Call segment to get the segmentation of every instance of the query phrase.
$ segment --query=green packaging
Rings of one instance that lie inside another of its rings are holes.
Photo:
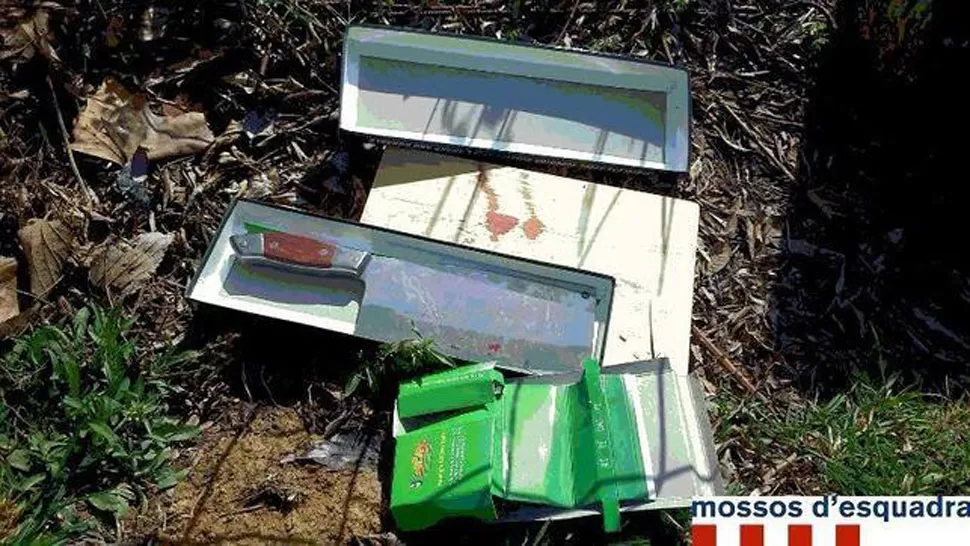
[[[482,408],[454,416],[400,436],[396,439],[392,486],[391,510],[400,527],[405,530],[420,529],[434,524],[445,515],[452,517],[466,516],[486,520],[494,520],[497,516],[490,489],[494,416],[489,408]]]
[[[494,368],[494,363],[483,363],[459,368],[432,375],[401,385],[397,402],[398,415],[402,418],[407,418],[465,408],[475,408],[496,401],[504,385],[503,375]]]
[[[469,516],[488,521],[498,519],[494,498],[525,504],[570,508],[591,507],[602,512],[606,530],[618,530],[620,502],[648,500],[647,482],[631,404],[619,376],[602,376],[597,362],[588,360],[580,377],[542,376],[508,380],[491,364],[480,364],[436,374],[402,385],[397,409],[404,432],[397,435],[390,509],[401,530],[419,530],[447,517]]]

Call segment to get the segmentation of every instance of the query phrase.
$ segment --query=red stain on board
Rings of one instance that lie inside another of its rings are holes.
[[[532,188],[528,181],[528,174],[522,171],[519,182],[520,182],[519,189],[529,213],[530,217],[522,226],[523,232],[527,239],[534,240],[543,232],[545,228],[544,224],[538,217],[532,195]]]
[[[488,345],[488,352],[493,353],[494,353],[498,352],[501,348],[501,344],[497,343],[491,343],[489,344]]]
[[[488,212],[485,217],[486,226],[491,235],[491,241],[497,241],[500,236],[504,235],[513,229],[518,225],[519,221],[516,217],[504,214],[498,212],[498,197],[493,188],[489,185],[488,175],[484,167],[479,165],[478,186],[482,192],[486,196]]]
[[[490,210],[486,215],[486,224],[489,231],[492,235],[492,241],[497,240],[499,236],[503,235],[515,228],[518,223],[518,219],[512,216],[499,213]]]
[[[530,240],[535,240],[544,230],[545,226],[537,217],[532,217],[523,224],[522,229],[526,237]]]

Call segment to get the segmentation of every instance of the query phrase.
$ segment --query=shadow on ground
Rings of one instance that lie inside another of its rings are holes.
[[[224,310],[201,305],[196,312],[185,345],[191,349],[208,343],[212,358],[222,361],[204,363],[218,369],[232,396],[245,400],[283,405],[304,401],[326,402],[312,392],[308,393],[308,386],[330,384],[343,386],[359,362],[375,355],[378,347],[376,343],[307,326]],[[216,340],[229,337],[222,343]]]
[[[803,388],[825,392],[837,391],[861,372],[877,379],[895,371],[931,390],[949,390],[970,375],[970,335],[964,325],[970,324],[970,254],[967,250],[963,195],[966,137],[962,134],[970,118],[962,76],[970,62],[970,34],[956,22],[966,20],[966,6],[958,2],[904,2],[877,0],[861,3],[842,2],[835,18],[839,24],[823,54],[805,122],[806,136],[801,175],[787,223],[788,257],[777,294],[776,323],[779,344]]]

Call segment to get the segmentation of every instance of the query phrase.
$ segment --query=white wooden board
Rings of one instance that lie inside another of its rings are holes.
[[[676,373],[687,374],[692,296],[699,207],[693,202],[513,168],[478,163],[465,159],[411,149],[387,148],[361,219],[364,223],[508,254],[569,266],[613,276],[617,280],[603,365],[609,365],[665,356]]]

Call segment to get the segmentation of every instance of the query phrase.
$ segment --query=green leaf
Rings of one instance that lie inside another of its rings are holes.
[[[88,495],[87,500],[93,507],[99,510],[112,513],[119,517],[123,517],[126,513],[128,509],[128,503],[116,490],[108,490]]]
[[[166,435],[169,442],[178,442],[188,440],[195,437],[200,433],[200,428],[188,425],[179,425]]]
[[[132,395],[138,397],[144,396],[145,392],[145,383],[142,378],[138,378],[132,385],[130,390]]]
[[[348,382],[345,387],[343,395],[344,397],[348,397],[354,393],[359,386],[361,381],[361,377],[359,373],[354,373],[350,378]]]
[[[89,467],[98,461],[100,455],[95,455],[93,450],[89,450],[78,464],[77,468],[83,470]]]
[[[170,469],[162,471],[160,476],[156,482],[156,485],[161,491],[172,487],[187,476],[187,470],[183,470],[175,472]]]
[[[123,376],[120,380],[113,391],[117,394],[127,393],[129,389],[131,384],[131,380],[127,376]]]
[[[68,357],[63,363],[63,369],[69,388],[69,392],[72,397],[77,397],[80,392],[80,367],[77,361],[73,358]]]
[[[130,502],[135,500],[137,496],[135,489],[127,483],[122,483],[115,487],[115,493],[130,503]]]
[[[142,469],[142,473],[147,474],[153,474],[159,471],[164,471],[171,456],[171,450],[167,448],[156,453],[152,459],[148,461],[146,466]]]
[[[73,323],[75,340],[84,340],[84,335],[87,330],[90,314],[90,310],[87,308],[81,308],[75,315]]]
[[[94,521],[89,514],[70,518],[72,507],[104,515],[130,513],[143,496],[141,486],[172,488],[186,473],[175,473],[171,466],[172,450],[166,446],[198,436],[199,429],[171,416],[168,404],[179,391],[165,383],[165,374],[155,375],[160,367],[178,371],[199,354],[168,351],[166,362],[153,347],[143,349],[128,339],[130,324],[121,313],[92,308],[77,312],[71,322],[38,327],[13,341],[13,347],[0,357],[0,392],[5,399],[22,401],[22,409],[29,422],[21,427],[0,404],[0,424],[9,425],[0,428],[0,487],[26,493],[13,499],[25,506],[20,527],[14,532],[27,544],[39,536],[66,544],[79,540],[83,531],[75,522]],[[163,365],[152,369],[151,363],[161,360]]]
[[[150,364],[149,370],[153,377],[167,373],[174,367],[180,367],[199,359],[203,354],[199,351],[190,350],[188,351],[180,351],[172,347]]]
[[[435,350],[432,350],[432,354],[437,361],[444,367],[450,367],[452,368],[456,366],[453,361],[449,358]]]
[[[90,422],[88,425],[89,430],[96,434],[113,446],[120,446],[121,443],[118,437],[109,427],[102,423],[98,422]]]
[[[17,489],[21,492],[25,492],[42,481],[46,478],[46,474],[42,473],[37,473],[22,480]]]
[[[19,449],[12,452],[7,458],[7,463],[14,468],[25,472],[29,471],[31,466],[30,461],[30,455],[28,451],[24,449]]]

